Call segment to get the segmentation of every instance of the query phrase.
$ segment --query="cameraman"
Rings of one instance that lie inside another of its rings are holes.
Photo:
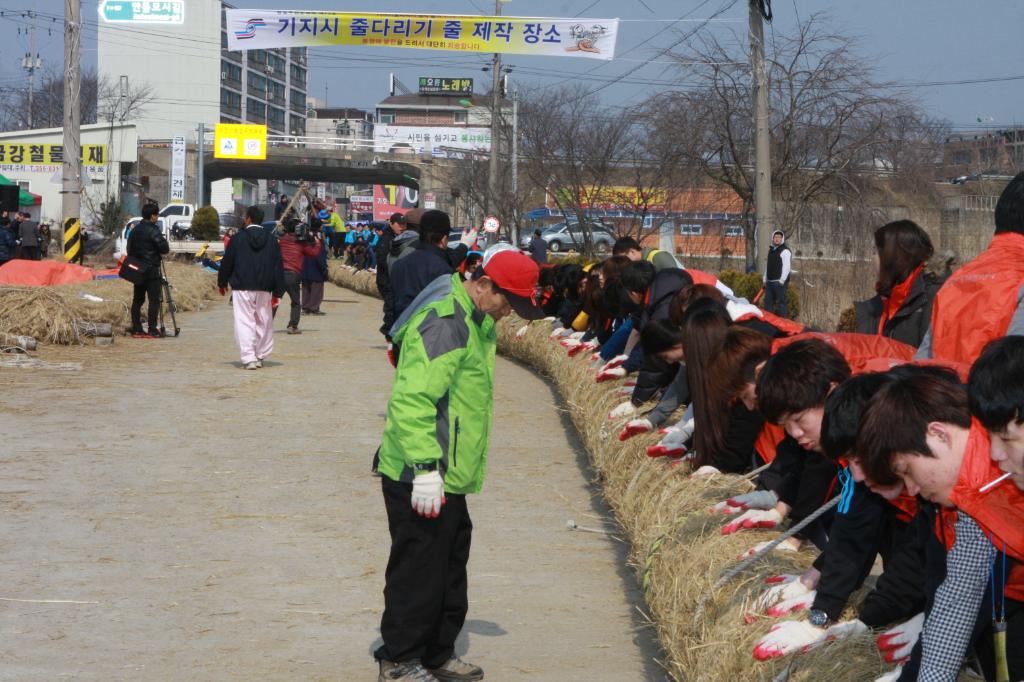
[[[133,298],[130,310],[132,325],[132,336],[136,338],[158,338],[162,336],[158,326],[158,316],[161,303],[161,290],[162,278],[161,267],[162,255],[169,253],[169,245],[161,229],[156,223],[159,210],[156,204],[150,203],[143,206],[141,210],[142,220],[132,230],[128,240],[126,250],[128,255],[144,263],[147,269],[144,283],[134,285]],[[141,318],[141,307],[148,298],[148,331],[143,330]]]
[[[284,222],[284,233],[279,242],[284,270],[285,288],[290,300],[290,311],[287,334],[299,334],[298,324],[300,319],[301,277],[305,257],[316,258],[319,254],[321,247],[320,235],[311,235],[307,224],[292,219]]]

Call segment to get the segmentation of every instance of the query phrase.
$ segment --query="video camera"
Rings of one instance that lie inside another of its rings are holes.
[[[310,228],[307,223],[294,218],[283,221],[284,232],[295,234],[296,241],[302,243],[306,243],[314,241],[314,237]]]

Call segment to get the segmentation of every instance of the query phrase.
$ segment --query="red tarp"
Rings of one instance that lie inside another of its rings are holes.
[[[86,282],[93,280],[97,273],[93,269],[77,265],[50,260],[33,261],[29,260],[15,259],[8,262],[0,268],[0,285],[27,286],[48,286]]]

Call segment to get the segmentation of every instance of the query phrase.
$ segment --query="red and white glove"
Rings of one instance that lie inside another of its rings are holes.
[[[226,294],[227,288],[225,287],[219,287],[218,290],[221,296],[225,296]]]
[[[789,621],[775,625],[758,643],[754,650],[754,657],[758,660],[762,661],[796,652],[804,653],[828,641],[835,641],[867,631],[867,626],[858,620],[837,623],[826,629],[815,626],[806,621]]]
[[[826,638],[826,629],[812,625],[806,621],[788,621],[776,624],[760,639],[753,652],[754,658],[760,661],[764,661],[784,656],[797,651],[804,652],[824,642]]]
[[[397,368],[397,359],[395,355],[393,343],[388,343],[386,352],[389,363],[394,367]]]
[[[550,338],[556,340],[568,337],[575,333],[571,328],[566,328],[558,327],[551,333]]]
[[[710,465],[703,465],[691,474],[689,478],[708,478],[723,473],[715,467]]]
[[[608,420],[614,420],[631,417],[636,413],[637,409],[632,403],[632,402],[628,400],[621,403],[611,410],[608,415]]]
[[[476,244],[478,238],[479,232],[475,227],[471,227],[463,232],[459,243],[463,244],[469,249],[473,249]]]
[[[518,329],[515,334],[515,339],[520,340],[525,336],[528,331],[530,326],[529,324],[525,324]]]
[[[276,297],[272,297],[271,299],[271,303],[272,309],[278,307],[278,306],[280,302],[280,298]]]
[[[646,418],[632,420],[626,423],[620,432],[618,437],[620,441],[624,441],[636,435],[653,431],[654,427],[652,423]]]
[[[902,673],[902,666],[896,668],[893,670],[888,672],[877,678],[874,682],[897,682]]]
[[[615,367],[610,369],[603,369],[599,371],[596,378],[596,382],[599,383],[612,380],[619,379],[627,375],[626,369],[619,367]]]
[[[662,429],[660,432],[664,435],[658,443],[647,448],[647,455],[650,457],[680,457],[687,453],[687,449],[684,443],[689,439],[689,434],[682,430],[673,428],[674,429]]]
[[[778,502],[778,497],[774,492],[765,490],[756,490],[748,493],[732,497],[711,507],[709,511],[713,513],[733,514],[753,509],[768,510],[773,509]]]
[[[775,546],[773,551],[792,552],[798,552],[800,547],[799,542],[792,538],[788,539]],[[741,560],[750,557],[766,548],[772,541],[763,541],[746,551],[737,556],[737,560]]]
[[[560,345],[567,348],[575,346],[583,342],[581,340],[585,333],[586,332],[576,331],[574,332],[570,330],[568,331],[572,332],[560,341]]]
[[[924,613],[919,613],[901,625],[895,626],[878,637],[876,641],[879,649],[883,654],[886,661],[893,663],[903,663],[909,658],[922,630],[925,618]]]
[[[804,596],[813,590],[814,586],[808,585],[800,579],[801,575],[789,574],[782,574],[765,578],[764,583],[771,586],[755,601],[755,608],[759,611],[764,611],[780,603],[796,597]]]
[[[742,529],[749,529],[760,528],[771,529],[776,527],[784,520],[779,512],[774,509],[769,510],[749,510],[727,524],[722,529],[722,534],[726,535],[734,533]]]
[[[613,358],[605,363],[600,367],[599,372],[600,372],[620,367],[629,357],[628,355],[618,355]]]
[[[432,471],[416,475],[414,479],[411,497],[412,507],[418,515],[430,518],[438,518],[442,505],[445,504],[444,485],[440,472]]]
[[[581,342],[574,346],[568,348],[568,352],[567,353],[568,357],[574,357],[581,353],[587,353],[592,351],[599,347],[599,344],[593,341],[589,341],[585,342]]]

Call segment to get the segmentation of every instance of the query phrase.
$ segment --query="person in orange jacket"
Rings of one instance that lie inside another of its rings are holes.
[[[995,234],[988,248],[950,276],[935,297],[932,307],[931,326],[920,346],[917,357],[951,360],[968,364],[973,363],[988,342],[1005,335],[1024,335],[1024,173],[1019,173],[1004,189],[995,208]]]
[[[967,389],[957,381],[944,380],[933,375],[922,374],[897,378],[877,392],[863,417],[856,447],[867,479],[881,484],[901,478],[908,492],[935,509],[934,533],[947,549],[945,575],[926,579],[936,588],[927,596],[926,619],[918,647],[899,679],[953,679],[969,646],[973,645],[987,680],[995,680],[998,663],[1007,664],[1010,680],[1024,679],[1024,502],[1024,493],[1008,480],[991,487],[987,486],[1003,473],[991,458],[991,439],[985,427],[969,413]],[[993,636],[1000,630],[1005,631],[1005,640]]]

